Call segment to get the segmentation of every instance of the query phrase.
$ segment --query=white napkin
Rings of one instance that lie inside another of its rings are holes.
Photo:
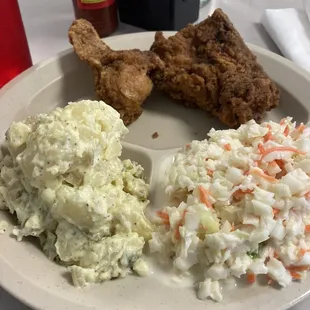
[[[304,4],[305,10],[291,9],[275,9],[277,10],[269,9],[265,10],[264,14],[261,21],[264,27],[285,57],[296,63],[305,69],[310,71],[310,19],[307,13],[308,12],[310,17],[310,0],[304,0]]]

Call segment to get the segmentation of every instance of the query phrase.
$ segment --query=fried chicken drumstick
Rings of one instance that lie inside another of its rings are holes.
[[[142,104],[152,91],[153,84],[149,76],[150,72],[156,68],[160,68],[163,64],[156,54],[150,51],[131,50],[121,51],[114,51],[107,46],[99,37],[96,31],[88,21],[80,19],[73,22],[69,30],[69,39],[80,59],[87,62],[93,70],[95,82],[95,87],[98,98],[115,108],[120,114],[125,124],[128,125],[137,119],[142,113]]]
[[[212,16],[197,25],[190,25],[180,31],[175,35],[166,39],[161,32],[157,32],[151,50],[157,54],[164,61],[164,69],[159,68],[152,73],[151,77],[156,87],[168,93],[172,98],[183,101],[187,105],[191,107],[198,107],[207,111],[218,118],[229,127],[235,127],[252,119],[261,122],[266,112],[276,107],[279,103],[279,91],[274,83],[267,75],[257,61],[255,57],[246,45],[237,31],[221,9],[217,9]]]

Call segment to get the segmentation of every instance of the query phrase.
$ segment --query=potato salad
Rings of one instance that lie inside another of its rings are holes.
[[[226,279],[241,277],[251,285],[255,282],[257,276],[263,277],[267,282],[286,287],[293,281],[304,279],[310,267],[310,129],[302,124],[297,125],[289,117],[279,123],[267,122],[260,125],[251,121],[236,130],[210,131],[208,140],[192,142],[176,155],[168,172],[168,183],[166,191],[174,202],[170,205],[157,212],[157,222],[161,225],[158,231],[154,232],[149,244],[152,253],[160,253],[160,257],[172,258],[174,270],[181,276],[191,275],[191,271],[198,268],[198,297],[202,299],[209,298],[218,301],[222,300],[222,285]]]
[[[152,227],[143,212],[148,203],[147,199],[149,187],[142,177],[143,168],[135,162],[120,159],[122,149],[121,140],[128,131],[117,112],[103,102],[84,100],[54,110],[48,114],[43,114],[28,118],[24,121],[12,123],[6,135],[7,152],[3,157],[0,164],[1,173],[0,180],[0,209],[7,210],[16,215],[18,223],[13,232],[19,240],[27,236],[38,237],[44,252],[51,260],[55,260],[68,267],[72,274],[73,281],[76,286],[84,286],[88,283],[94,283],[125,276],[133,270],[142,276],[148,273],[147,266],[143,259],[142,252],[145,242],[151,237]]]

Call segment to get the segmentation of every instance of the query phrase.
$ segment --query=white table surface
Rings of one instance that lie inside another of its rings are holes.
[[[32,57],[34,63],[41,61],[63,50],[70,48],[67,38],[67,31],[74,17],[71,0],[19,0],[20,7],[22,14]],[[260,24],[260,20],[262,13],[265,8],[287,8],[289,7],[302,8],[302,0],[212,0],[209,4],[201,10],[199,20],[206,18],[216,7],[221,7],[229,16],[245,40],[250,43],[263,47],[278,53],[280,52]],[[0,310],[32,310],[22,304],[0,288]],[[114,35],[126,33],[138,32],[143,30],[127,25],[120,25],[119,29]],[[306,310],[310,308],[310,298],[295,306],[290,310]]]

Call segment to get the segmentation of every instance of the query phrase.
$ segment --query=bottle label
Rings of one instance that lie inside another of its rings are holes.
[[[77,0],[78,8],[84,10],[92,10],[101,9],[107,7],[111,5],[116,1],[114,0]]]

